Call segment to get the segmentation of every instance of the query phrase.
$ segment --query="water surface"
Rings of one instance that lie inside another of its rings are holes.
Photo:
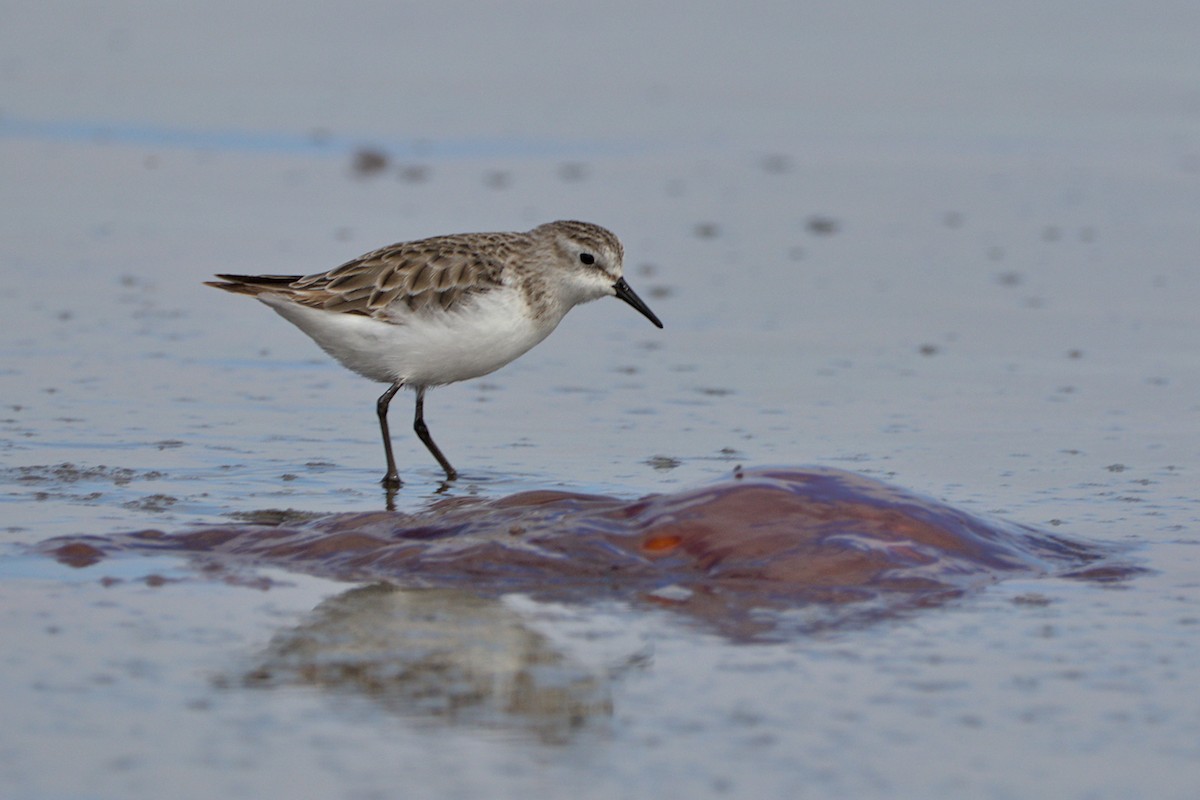
[[[1019,1],[990,9],[919,2],[824,9],[731,3],[688,14],[643,3],[406,7],[238,6],[32,5],[0,29],[0,508],[0,708],[0,796],[22,798],[273,797],[940,797],[1189,798],[1200,783],[1200,549],[1199,227],[1200,147],[1194,122],[1196,4],[1157,0],[1131,16],[1093,3]],[[658,332],[618,302],[576,308],[546,342],[502,372],[429,393],[425,417],[463,478],[448,488],[422,446],[397,424],[396,449],[406,486],[387,504],[373,403],[380,389],[342,370],[273,313],[200,286],[214,273],[314,273],[389,242],[456,231],[526,229],[555,218],[591,219],[622,236],[630,279],[667,326]],[[810,487],[854,533],[833,536],[764,487],[795,499]],[[35,549],[56,536],[94,548],[98,563],[71,567]],[[761,464],[807,464],[808,484],[759,472]],[[727,540],[729,519],[762,522],[763,532]],[[770,528],[779,518],[811,534],[797,541]],[[685,507],[721,525],[675,525]],[[1099,581],[1115,556],[1126,580]]]

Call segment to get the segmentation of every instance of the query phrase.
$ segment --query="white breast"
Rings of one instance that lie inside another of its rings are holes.
[[[391,323],[361,315],[335,312],[300,305],[278,296],[263,294],[258,298],[309,335],[320,347],[346,367],[374,381],[432,387],[488,374],[522,355],[551,333],[564,314],[552,314],[535,322],[518,291],[503,289],[476,295],[451,311],[429,310],[416,313],[400,311]]]

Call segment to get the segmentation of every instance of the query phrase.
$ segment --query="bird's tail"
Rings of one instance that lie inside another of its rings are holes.
[[[293,276],[271,275],[254,276],[225,274],[218,274],[219,281],[206,281],[205,285],[210,286],[234,293],[256,296],[264,292],[285,290],[302,276]]]

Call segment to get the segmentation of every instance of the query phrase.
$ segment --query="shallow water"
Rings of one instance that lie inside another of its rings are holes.
[[[0,794],[7,798],[184,797],[737,796],[1191,798],[1200,779],[1200,538],[1200,317],[1198,141],[1186,88],[1197,80],[1195,4],[1156,2],[1133,18],[1066,0],[972,11],[920,3],[843,12],[728,5],[683,17],[667,9],[559,4],[529,16],[447,5],[399,10],[241,5],[224,13],[120,5],[31,8],[0,30],[0,318],[0,634]],[[305,521],[388,514],[373,404],[379,389],[343,371],[270,311],[200,286],[213,272],[314,272],[391,241],[453,231],[527,228],[560,217],[595,220],[623,237],[630,282],[666,324],[660,332],[619,302],[579,307],[539,348],[493,376],[430,393],[425,418],[463,479],[448,487],[416,438],[394,424],[403,479],[395,512],[426,520],[443,503],[490,512],[528,491],[614,498],[685,497],[754,464],[812,464],[853,473],[1017,534],[1081,543],[1119,561],[1126,581],[1079,580],[1066,565],[981,573],[930,605],[847,624],[836,603],[696,604],[711,577],[683,558],[661,585],[557,595],[542,585],[397,587],[394,573],[346,576],[301,559],[202,560],[184,551],[114,552],[82,569],[30,549],[52,537],[120,539],[131,532],[304,530]]]

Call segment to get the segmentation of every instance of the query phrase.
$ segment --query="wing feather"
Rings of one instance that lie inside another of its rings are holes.
[[[300,304],[335,311],[388,319],[396,305],[400,304],[412,311],[435,309],[450,310],[472,294],[487,291],[501,285],[505,262],[513,260],[531,243],[528,234],[499,233],[455,235],[395,244],[366,254],[326,272],[293,278],[285,283],[277,278],[274,284],[257,289],[283,295]]]

